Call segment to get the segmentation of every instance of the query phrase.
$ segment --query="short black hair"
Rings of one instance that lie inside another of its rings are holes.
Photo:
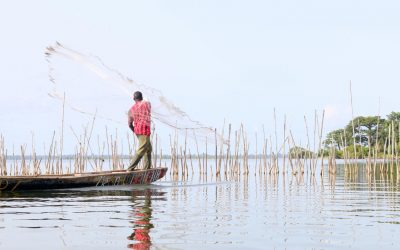
[[[135,100],[139,100],[139,101],[143,100],[142,93],[140,91],[136,91],[135,93],[134,91],[133,98]]]

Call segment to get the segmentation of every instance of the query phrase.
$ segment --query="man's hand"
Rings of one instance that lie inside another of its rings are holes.
[[[131,123],[129,126],[129,127],[132,131],[134,134],[134,127]]]

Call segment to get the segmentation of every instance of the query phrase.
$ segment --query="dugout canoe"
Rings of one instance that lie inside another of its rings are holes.
[[[154,168],[146,170],[136,170],[132,171],[122,170],[83,173],[75,174],[51,175],[25,176],[0,176],[0,192],[4,191],[37,190],[53,189],[72,188],[103,186],[126,185],[149,184],[158,180],[165,176],[168,168]]]

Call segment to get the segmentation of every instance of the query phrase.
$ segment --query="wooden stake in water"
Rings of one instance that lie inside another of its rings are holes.
[[[215,127],[214,131],[215,139],[215,161],[216,171],[216,175],[219,175],[220,173],[220,171],[218,167],[218,147],[217,134],[217,130]]]
[[[207,144],[207,139],[206,137],[205,148],[205,163],[203,164],[205,169],[205,173],[207,176],[208,170],[208,154],[207,150],[208,142]]]
[[[258,150],[257,145],[258,147],[257,143],[258,145],[257,136],[257,131],[255,134],[255,166],[254,171],[255,169],[255,176],[257,172],[258,160]]]
[[[379,133],[380,117],[380,99],[379,97],[378,114],[377,128],[376,137],[375,146],[374,163],[374,170],[376,169],[377,161],[379,146]]]
[[[189,147],[189,156],[191,168],[191,172],[192,176],[194,175],[194,171],[192,159],[192,155]]]
[[[396,142],[395,141],[395,135],[394,122],[393,120],[391,126],[392,130],[392,134],[391,147],[391,164],[390,162],[391,170],[391,174],[395,173],[394,172],[394,158],[395,150],[394,152]]]
[[[224,174],[226,176],[228,171],[230,170],[228,170],[229,162],[231,157],[230,156],[231,139],[231,124],[229,124],[228,139],[228,143],[226,155],[226,159],[225,163]]]
[[[397,177],[400,178],[399,173],[400,173],[399,162],[398,153],[399,149],[398,148],[400,144],[400,123],[399,121],[398,128],[398,140],[396,142],[396,165]]]
[[[23,146],[21,145],[21,172],[22,175],[28,175],[26,163],[25,156],[25,146]]]
[[[220,147],[219,151],[217,171],[217,172],[219,176],[222,168],[222,162],[224,158],[224,135],[225,125],[225,121],[224,119],[224,124],[222,128],[222,131],[220,141]]]
[[[306,158],[308,159],[307,174],[309,169],[311,170],[311,157],[312,157],[311,153],[311,149],[310,146],[311,148],[310,141],[309,132],[306,116],[304,116],[305,126],[306,130],[307,142],[307,147],[306,145],[307,151],[307,156]]]
[[[283,175],[285,175],[286,162],[285,161],[286,154],[285,150],[286,140],[286,113],[284,116],[284,129],[283,133],[284,137],[283,135],[284,140],[283,145],[283,169],[282,167],[283,171]]]
[[[154,167],[157,167],[157,159],[158,161],[157,157],[157,153],[158,145],[157,146],[158,142],[158,136],[156,133],[156,141],[155,146],[154,161]]]
[[[277,126],[276,115],[276,111],[274,107],[274,120],[275,136],[275,143],[276,155],[277,153],[276,157],[275,166],[277,170],[279,168],[278,163],[278,146],[277,131]]]
[[[322,148],[321,149],[322,141],[323,129],[324,123],[324,119],[325,111],[324,109],[322,115],[321,124],[319,138],[319,143],[318,152],[321,153],[321,157],[321,162],[323,162],[323,152],[322,154],[321,152]],[[323,163],[321,165],[321,176],[323,172]]]
[[[357,158],[357,152],[356,145],[355,134],[354,117],[353,108],[352,93],[352,89],[351,80],[350,82],[350,101],[351,105],[352,121],[352,125],[353,139],[354,153],[354,157],[353,162],[354,168],[356,167],[356,163],[355,159]]]
[[[196,135],[193,129],[192,131],[195,142],[197,154],[197,158],[198,162],[199,173],[201,173],[201,159],[199,151],[198,143]]]
[[[7,169],[6,162],[7,156],[5,148],[4,138],[2,134],[0,136],[0,176],[7,175]]]
[[[65,91],[63,97],[62,115],[62,121],[61,130],[60,147],[60,168],[64,167],[63,166],[63,153],[64,131],[64,122],[65,106]]]

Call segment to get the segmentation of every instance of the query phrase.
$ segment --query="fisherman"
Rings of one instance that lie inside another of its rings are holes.
[[[150,132],[151,116],[151,106],[150,102],[144,100],[141,91],[136,91],[133,95],[133,100],[136,102],[128,112],[128,123],[129,127],[133,132],[137,136],[139,143],[134,159],[130,165],[127,171],[133,171],[137,166],[144,155],[145,159],[145,169],[151,169],[151,160],[152,146],[150,141],[150,137],[151,131]]]

